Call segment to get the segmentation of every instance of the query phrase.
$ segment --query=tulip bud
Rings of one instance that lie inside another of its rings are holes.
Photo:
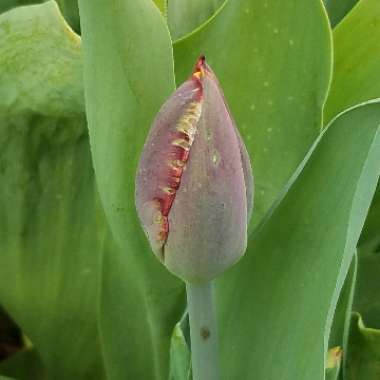
[[[220,86],[212,70],[201,56],[190,78],[175,91],[162,107],[154,121],[141,156],[136,182],[136,207],[143,226],[155,254],[170,271],[184,280],[191,283],[211,280],[237,261],[245,252],[247,241],[247,227],[253,202],[253,183],[249,158],[243,142],[229,112]]]

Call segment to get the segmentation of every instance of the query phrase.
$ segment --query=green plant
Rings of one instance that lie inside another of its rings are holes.
[[[189,379],[188,326],[184,285],[165,270],[150,252],[149,245],[138,222],[134,202],[134,181],[139,157],[153,118],[177,85],[185,80],[198,56],[205,53],[218,78],[249,153],[255,173],[255,204],[245,258],[215,282],[222,379],[293,380],[316,380],[329,379],[370,380],[378,378],[380,313],[378,294],[380,190],[376,190],[379,174],[380,150],[380,90],[378,76],[380,65],[380,3],[376,0],[349,1],[326,1],[330,19],[340,21],[332,30],[324,5],[320,0],[280,2],[276,0],[183,1],[178,9],[162,0],[85,0],[79,0],[81,38],[69,28],[54,1],[10,9],[30,1],[8,0],[0,3],[0,50],[0,303],[33,345],[0,363],[0,375],[20,379]],[[62,11],[73,27],[79,32],[76,2],[59,1]]]

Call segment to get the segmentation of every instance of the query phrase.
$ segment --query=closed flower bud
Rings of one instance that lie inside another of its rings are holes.
[[[162,107],[154,121],[141,156],[136,182],[136,203],[137,211],[154,253],[171,272],[189,283],[208,281],[219,275],[238,260],[245,252],[247,241],[247,228],[253,201],[253,182],[249,158],[243,142],[233,121],[218,82],[210,67],[205,63],[205,57],[200,57],[190,78],[175,91]]]

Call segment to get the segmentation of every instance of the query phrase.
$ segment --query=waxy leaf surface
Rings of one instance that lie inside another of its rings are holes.
[[[238,378],[261,380],[321,380],[324,375],[324,362],[333,313],[379,176],[378,163],[380,159],[380,103],[373,103],[356,108],[339,116],[318,140],[302,170],[271,215],[251,238],[246,256],[233,269],[217,282],[220,338],[222,350],[221,362],[225,379]],[[334,209],[334,218],[330,217]],[[298,359],[289,361],[289,357]]]
[[[184,297],[183,285],[163,267],[153,255],[138,221],[134,201],[134,183],[138,159],[153,119],[162,104],[174,89],[174,81],[171,42],[168,30],[158,9],[151,0],[114,0],[108,3],[101,0],[79,0],[83,47],[84,78],[86,97],[86,113],[88,120],[91,148],[100,197],[118,248],[111,248],[111,252],[104,256],[103,267],[103,282],[101,300],[100,325],[107,372],[112,379],[167,379],[169,368],[169,346],[172,329],[183,311]]]
[[[379,73],[380,69],[380,2],[376,0],[361,0],[357,5],[335,29],[333,34],[334,40],[334,61],[333,78],[324,113],[325,124],[331,120],[337,114],[345,109],[361,102],[380,97]]]
[[[31,341],[39,354],[48,377],[56,379],[103,379],[103,362],[100,350],[97,322],[98,291],[103,237],[109,232],[98,203],[85,122],[80,62],[80,41],[64,21],[54,1],[41,5],[18,8],[0,15],[0,183],[0,301]],[[32,379],[32,370],[26,367],[27,379]]]

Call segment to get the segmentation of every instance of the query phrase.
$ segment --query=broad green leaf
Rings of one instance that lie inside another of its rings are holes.
[[[333,121],[317,141],[287,192],[265,222],[250,239],[247,254],[238,265],[217,282],[221,360],[225,379],[286,380],[323,380],[325,353],[334,309],[356,245],[379,176],[378,165],[380,158],[380,103],[369,103],[346,112]]]
[[[120,250],[114,250],[105,255],[103,265],[103,282],[100,323],[107,371],[111,379],[167,379],[168,373],[170,334],[184,307],[184,291],[182,283],[171,276],[152,254],[137,218],[134,201],[134,184],[138,159],[152,120],[163,102],[174,89],[174,79],[170,36],[163,19],[155,5],[149,0],[114,0],[111,6],[102,0],[79,0],[83,44],[84,76],[86,96],[86,105],[92,154],[98,186],[103,205],[114,236]]]
[[[358,2],[360,0],[324,0],[325,5],[329,15],[329,17],[332,27],[335,27],[350,11]]]
[[[226,1],[226,0],[168,0],[168,24],[173,40],[176,40],[188,34],[198,27],[212,16]]]
[[[378,380],[380,377],[380,330],[366,327],[360,315],[355,313],[351,324],[351,328],[349,350],[347,362],[346,380]]]
[[[83,96],[80,65],[80,42],[64,22],[54,1],[42,5],[16,8],[0,16],[0,178],[2,184],[0,191],[0,301],[40,353],[48,377],[56,379],[103,379],[103,373],[97,326],[97,315],[100,262],[104,236],[109,232],[98,204],[83,110]]]
[[[28,110],[46,116],[57,116],[66,118],[78,115],[83,119],[84,104],[81,66],[80,57],[80,39],[69,27],[64,21],[55,2],[50,1],[44,4],[17,8],[0,15],[0,73],[1,77],[0,98],[0,109],[11,114],[16,117],[22,111]]]
[[[200,54],[204,54],[217,75],[239,129],[243,137],[252,161],[255,180],[255,206],[251,228],[258,223],[270,207],[289,178],[303,158],[318,134],[321,126],[321,111],[329,82],[331,59],[330,32],[327,18],[320,0],[304,2],[298,0],[284,1],[271,0],[263,1],[250,1],[236,0],[229,1],[213,19],[198,31],[174,45],[176,76],[178,85],[191,73],[192,66]]]
[[[380,87],[378,76],[380,69],[380,2],[377,0],[361,0],[358,4],[340,24],[336,28],[333,35],[334,39],[334,61],[333,78],[328,98],[325,109],[325,121],[327,122],[340,112],[349,107],[364,101],[375,98],[380,97]]]

